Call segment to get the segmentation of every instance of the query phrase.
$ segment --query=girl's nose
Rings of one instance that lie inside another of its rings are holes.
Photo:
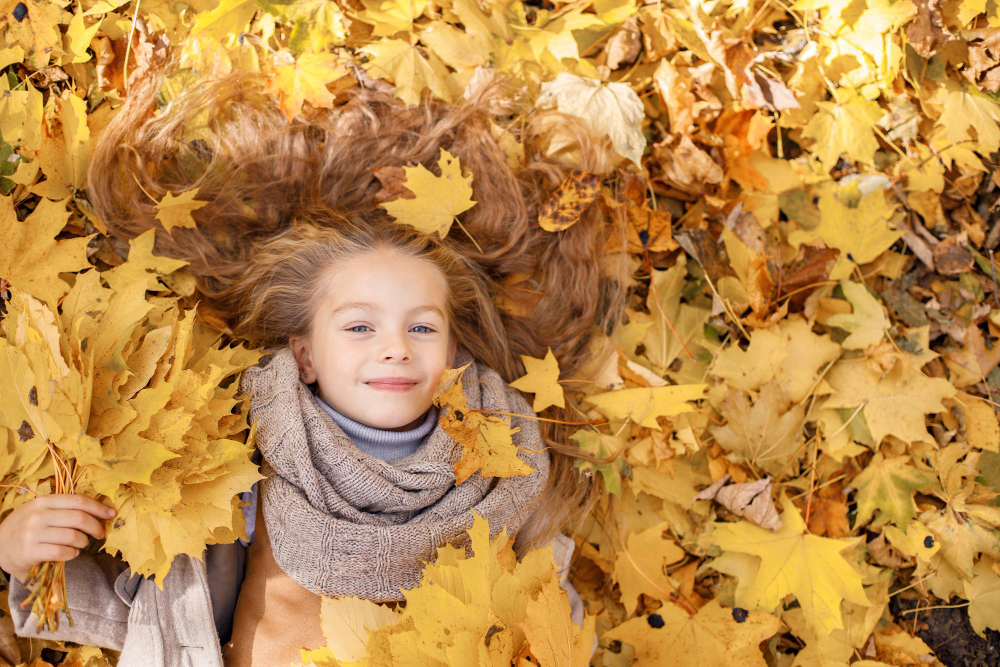
[[[396,336],[389,340],[383,349],[381,355],[382,360],[386,361],[391,360],[410,360],[411,354],[405,337]]]

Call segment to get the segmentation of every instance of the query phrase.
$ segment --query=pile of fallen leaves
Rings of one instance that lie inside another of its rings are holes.
[[[613,342],[618,354],[596,370],[573,442],[605,462],[579,461],[581,475],[599,477],[606,494],[580,531],[570,575],[600,639],[592,664],[940,665],[917,633],[936,607],[960,609],[980,636],[1000,626],[1000,290],[994,251],[1000,241],[995,162],[1000,143],[1000,19],[996,4],[966,0],[637,2],[633,0],[180,0],[0,0],[0,295],[3,299],[0,466],[4,513],[34,494],[73,489],[113,499],[121,517],[104,546],[162,582],[173,554],[199,552],[207,542],[232,540],[242,531],[236,495],[258,477],[245,456],[252,446],[233,380],[258,354],[231,345],[198,316],[192,279],[178,263],[151,255],[152,236],[125,242],[111,235],[88,206],[85,177],[94,141],[143,71],[172,50],[182,66],[161,92],[163,101],[200,79],[237,69],[264,72],[268,88],[288,117],[336,104],[338,93],[357,84],[388,86],[408,105],[427,95],[455,102],[491,69],[507,77],[511,109],[555,108],[583,119],[603,143],[606,173],[575,172],[541,207],[539,225],[557,235],[590,206],[626,215],[632,279],[629,315]],[[316,665],[380,660],[396,650],[429,664],[585,664],[590,653],[545,565],[517,562],[476,523],[471,558],[444,551],[402,613],[324,604],[324,627],[350,615],[356,641],[310,654]],[[458,158],[442,151],[438,161],[393,174],[404,196],[382,203],[397,220],[440,235],[460,233],[461,213],[476,204]],[[521,474],[504,420],[453,413],[451,426],[468,449],[461,474]],[[535,411],[563,403],[563,377],[550,358],[525,360],[526,375],[513,385],[535,395]],[[114,657],[80,647],[59,655],[51,642],[13,643],[0,631],[0,662],[42,658],[94,666]],[[160,233],[191,225],[198,192],[170,193],[159,204]],[[516,115],[496,118],[495,137],[513,166],[524,160]],[[545,150],[573,164],[579,155],[554,126]]]
[[[131,241],[127,261],[104,272],[89,266],[86,238],[54,241],[69,216],[65,201],[42,201],[24,221],[17,221],[10,197],[0,202],[0,224],[5,242],[0,258],[9,285],[0,341],[1,386],[0,421],[6,436],[0,443],[0,478],[4,483],[1,510],[4,514],[39,494],[73,492],[107,500],[118,512],[108,526],[102,549],[127,561],[135,573],[152,576],[160,587],[178,553],[200,557],[207,544],[233,541],[243,534],[243,514],[235,494],[262,477],[249,459],[253,438],[233,437],[247,429],[245,403],[236,397],[234,374],[258,360],[261,354],[220,343],[221,335],[196,319],[194,310],[180,310],[177,296],[148,296],[147,291],[167,291],[162,282],[185,263],[152,255],[154,229]],[[41,623],[58,628],[60,612],[65,606],[62,563],[38,565],[25,583],[40,593],[29,600]],[[61,270],[74,276],[72,287],[57,277]]]

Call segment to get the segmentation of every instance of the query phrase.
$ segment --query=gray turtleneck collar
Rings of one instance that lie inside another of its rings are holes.
[[[372,427],[351,419],[323,401],[319,396],[315,395],[316,401],[330,416],[359,449],[370,455],[385,461],[389,461],[412,454],[419,446],[423,440],[434,428],[437,422],[437,407],[433,404],[429,408],[422,423],[414,428],[406,431],[394,431]]]

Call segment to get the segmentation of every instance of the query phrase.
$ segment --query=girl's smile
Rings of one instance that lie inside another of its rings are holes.
[[[396,392],[404,392],[414,388],[419,382],[404,377],[394,376],[382,377],[367,381],[364,383],[377,390]]]

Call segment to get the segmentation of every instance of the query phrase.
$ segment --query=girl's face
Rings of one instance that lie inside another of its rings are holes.
[[[439,269],[428,261],[404,256],[392,251],[381,249],[339,264],[333,268],[319,307],[313,318],[312,334],[309,338],[291,337],[289,343],[297,360],[303,380],[309,383],[318,380],[320,398],[341,413],[354,420],[380,429],[405,430],[416,427],[431,404],[439,379],[454,360],[456,343],[451,335],[447,311],[448,290],[445,278]]]

